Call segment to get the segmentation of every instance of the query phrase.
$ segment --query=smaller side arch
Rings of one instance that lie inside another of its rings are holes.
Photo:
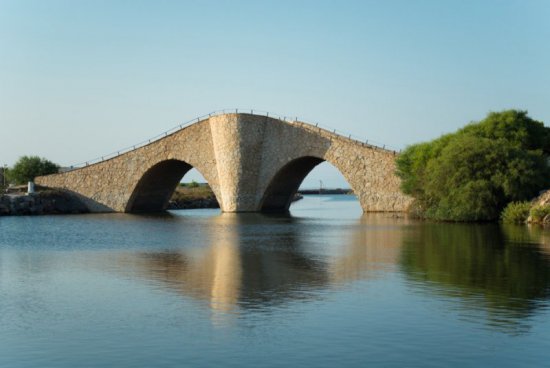
[[[291,161],[280,169],[271,180],[261,200],[260,209],[263,212],[287,212],[294,196],[298,190],[300,185],[306,176],[310,173],[312,169],[326,160],[317,157],[309,156],[305,156]]]
[[[176,187],[182,178],[193,166],[183,161],[170,159],[172,160],[161,161],[147,170],[139,180],[132,193],[124,211],[127,212],[150,212],[161,211],[166,209],[169,200]]]

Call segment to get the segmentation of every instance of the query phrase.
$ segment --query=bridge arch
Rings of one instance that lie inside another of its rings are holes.
[[[263,212],[287,212],[292,202],[293,198],[297,192],[302,182],[313,169],[323,162],[327,162],[339,171],[351,187],[350,181],[346,172],[330,161],[313,155],[309,155],[293,159],[278,169],[269,182],[260,202],[260,210]]]
[[[167,159],[158,162],[146,170],[135,185],[126,206],[124,212],[153,212],[165,210],[172,195],[182,179],[191,169],[196,169],[203,177],[201,170],[187,162],[179,159]],[[215,190],[213,190],[216,197],[219,202],[219,197]]]

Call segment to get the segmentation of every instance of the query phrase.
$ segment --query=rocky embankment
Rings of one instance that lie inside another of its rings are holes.
[[[195,185],[191,186],[187,185],[179,185],[175,190],[168,204],[167,209],[189,209],[212,208],[219,208],[219,204],[211,188],[207,185]]]
[[[18,193],[0,195],[0,216],[5,215],[11,216],[26,215],[66,214],[86,213],[90,210],[75,196],[64,192],[53,190],[45,190],[30,194]]]
[[[67,192],[40,187],[36,193],[28,194],[21,192],[0,195],[0,216],[37,215],[89,213],[89,211],[86,205],[76,196]],[[215,196],[209,187],[190,188],[178,187],[169,202],[167,209],[190,209],[213,208],[219,208],[219,204]],[[303,195],[297,194],[293,200],[294,201],[302,199]]]
[[[191,198],[187,197],[179,198],[177,190],[169,202],[167,209],[175,210],[178,209],[191,209],[214,208],[220,208],[219,204],[216,198],[213,193],[207,193],[205,197],[196,196]],[[293,199],[293,202],[303,199],[303,195],[297,193]]]
[[[539,224],[543,225],[548,226],[550,225],[550,190],[546,190],[531,202],[531,207],[526,221],[525,222],[529,224]]]
[[[170,200],[167,209],[190,209],[211,208],[219,208],[219,204],[216,198],[196,198],[194,199],[184,199]]]
[[[538,197],[533,200],[533,205],[536,206],[550,206],[550,190],[545,190],[547,191],[542,192]]]

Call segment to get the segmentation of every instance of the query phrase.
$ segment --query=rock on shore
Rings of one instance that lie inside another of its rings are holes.
[[[89,211],[85,204],[75,196],[65,192],[54,190],[47,190],[29,194],[8,194],[0,196],[0,215],[10,215],[14,216],[21,215],[35,215],[58,214],[66,214],[87,213]]]
[[[203,198],[180,200],[171,200],[168,204],[167,209],[189,209],[212,208],[219,208],[219,204],[215,197],[213,198]]]
[[[543,225],[548,226],[550,225],[550,190],[546,190],[538,194],[540,195],[531,201],[531,207],[530,214],[527,219],[525,223],[532,224],[539,224]],[[538,210],[539,213],[533,212]]]
[[[86,205],[76,196],[70,193],[59,190],[40,188],[40,191],[30,194],[16,193],[0,195],[0,216],[37,215],[60,214],[69,214],[86,213],[90,212]],[[193,193],[193,195],[180,195],[177,190],[167,205],[167,209],[189,209],[212,208],[219,208],[219,204],[215,196],[211,192],[197,193]],[[303,196],[297,193],[293,201],[301,200]]]

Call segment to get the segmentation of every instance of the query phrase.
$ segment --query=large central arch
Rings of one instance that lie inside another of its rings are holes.
[[[150,212],[165,210],[172,194],[183,177],[193,166],[183,161],[171,159],[159,163],[147,170],[134,188],[124,212]]]
[[[262,198],[260,208],[262,212],[284,212],[288,211],[292,200],[306,176],[318,165],[325,160],[315,157],[307,156],[299,158],[293,160],[281,168],[275,175],[269,184]]]

